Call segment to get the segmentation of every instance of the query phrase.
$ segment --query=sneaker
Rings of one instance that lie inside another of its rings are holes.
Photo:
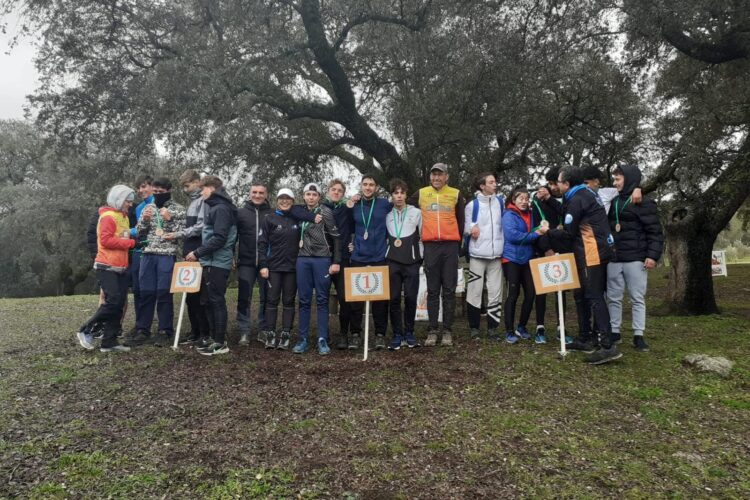
[[[265,345],[266,340],[265,333],[263,330],[259,330],[258,332],[257,339],[259,342]]]
[[[309,344],[308,346],[308,341],[306,337],[304,337],[299,339],[298,343],[293,348],[292,352],[296,354],[300,354],[304,353],[308,350]]]
[[[318,351],[320,355],[326,355],[330,354],[331,351],[326,339],[324,338],[319,338],[318,341]]]
[[[546,344],[545,328],[542,326],[537,326],[536,332],[535,335],[535,343],[538,344]]]
[[[172,341],[172,337],[170,333],[164,330],[160,330],[156,335],[154,341],[154,345],[158,347],[163,347],[171,345]]]
[[[249,339],[251,334],[247,333],[242,333],[240,337],[239,344],[241,346],[245,346],[249,345],[250,341]]]
[[[609,349],[601,348],[597,350],[592,354],[585,359],[586,362],[590,364],[595,365],[606,363],[620,358],[623,355],[617,351],[617,347],[613,344]]]
[[[377,350],[381,350],[386,348],[385,336],[381,334],[380,335],[376,335],[375,342],[375,349]]]
[[[441,346],[451,346],[453,345],[452,338],[452,333],[450,330],[446,330],[445,332],[444,330],[441,340]]]
[[[407,332],[404,338],[408,348],[420,347],[420,345],[415,336],[413,332]]]
[[[642,352],[647,352],[649,351],[649,347],[644,338],[642,335],[637,335],[633,337],[633,346],[637,351]]]
[[[117,334],[116,333],[116,338],[122,338],[124,336],[124,332],[122,328],[119,328]]]
[[[76,336],[78,340],[80,345],[87,350],[94,350],[95,346],[93,344],[93,339],[91,334],[87,334],[82,330],[77,332]]]
[[[391,341],[388,345],[388,349],[394,351],[398,350],[401,348],[402,344],[402,336],[400,335],[394,335],[393,339]]]
[[[346,350],[349,346],[348,336],[345,334],[341,334],[338,339],[336,346],[337,351],[338,350]]]
[[[197,341],[195,343],[198,349],[202,349],[208,347],[214,343],[211,337],[205,336],[203,337],[202,337]]]
[[[524,340],[528,340],[531,339],[531,335],[527,330],[525,326],[519,325],[518,326],[515,332],[517,336]]]
[[[276,333],[273,331],[266,331],[265,334],[266,338],[265,347],[267,349],[275,349],[276,347]]]
[[[95,340],[101,340],[103,337],[103,331],[104,329],[102,324],[96,323],[98,324],[93,325],[91,329],[91,338]],[[121,329],[117,334],[121,333]],[[117,335],[120,336],[122,335]]]
[[[498,342],[502,340],[501,336],[497,328],[489,328],[488,331],[487,339],[491,341],[496,341]]]
[[[290,332],[286,331],[282,331],[280,335],[280,338],[277,344],[276,348],[282,350],[286,350],[289,348],[290,340],[290,336],[291,338]]]
[[[519,341],[519,337],[516,334],[516,332],[510,331],[506,333],[506,342],[510,344],[515,344]]]
[[[356,333],[352,334],[349,340],[348,349],[353,350],[359,350],[361,345],[361,342],[360,335]]]
[[[225,354],[229,352],[228,347],[226,343],[217,343],[215,342],[208,346],[196,350],[202,355],[206,355],[208,356],[220,354]]]
[[[427,333],[427,337],[424,345],[428,347],[433,347],[437,345],[437,331],[433,329],[429,329]]]
[[[470,339],[473,340],[480,340],[481,336],[481,333],[479,329],[473,328],[471,329],[470,330]]]
[[[583,352],[589,354],[594,353],[595,349],[592,341],[588,340],[584,340],[577,338],[570,343],[566,345],[566,349],[572,351],[578,351]]]
[[[182,339],[179,341],[179,345],[190,345],[195,343],[199,341],[201,336],[190,333],[187,337],[186,337]]]
[[[104,353],[117,352],[128,352],[132,349],[131,348],[127,346],[117,344],[113,346],[109,347],[102,347],[100,348],[100,352]]]
[[[621,333],[619,332],[612,332],[611,335],[612,341],[614,345],[617,345],[621,343]]]
[[[140,329],[136,331],[135,336],[130,336],[125,338],[124,345],[133,347],[134,346],[138,346],[148,344],[153,342],[150,332],[146,330]]]

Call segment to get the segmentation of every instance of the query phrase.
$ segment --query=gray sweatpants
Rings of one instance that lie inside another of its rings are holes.
[[[627,287],[632,305],[632,328],[635,336],[640,336],[644,334],[646,319],[646,310],[645,297],[647,289],[647,280],[648,272],[644,267],[644,263],[640,261],[630,262],[610,262],[607,267],[607,290],[606,294],[612,332],[621,333],[622,315],[622,304],[625,288]]]

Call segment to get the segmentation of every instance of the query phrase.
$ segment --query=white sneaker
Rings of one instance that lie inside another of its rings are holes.
[[[123,345],[118,344],[111,347],[104,347],[100,348],[100,352],[106,353],[113,352],[128,352],[132,349],[131,348]]]
[[[80,345],[87,350],[94,350],[95,346],[93,344],[94,340],[93,339],[93,335],[89,334],[85,334],[83,331],[79,331],[76,335]]]

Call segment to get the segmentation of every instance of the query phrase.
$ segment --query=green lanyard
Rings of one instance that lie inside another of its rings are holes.
[[[535,199],[531,199],[533,204],[537,209],[541,217],[542,222],[543,221],[547,219],[546,218],[544,212],[543,212]]]
[[[300,249],[303,245],[304,241],[304,235],[306,230],[312,222],[305,221],[301,223],[301,230]],[[320,206],[318,206],[312,211],[314,215],[315,214],[319,213],[320,209]]]
[[[364,199],[360,201],[360,209],[363,223],[365,227],[364,235],[364,239],[368,239],[369,227],[376,201],[376,198],[373,197],[371,207],[369,211],[369,214],[365,222],[363,203],[364,205]]]
[[[393,212],[394,210],[394,226],[396,233],[396,239],[400,241],[400,236],[403,228],[405,219],[408,209],[408,205],[406,205],[400,214],[398,210],[394,207]],[[401,216],[401,224],[399,228],[399,215]]]
[[[619,233],[621,229],[620,219],[620,215],[625,209],[632,199],[631,195],[626,201],[620,211],[619,206],[619,196],[615,201],[615,211],[616,223],[615,230]]]

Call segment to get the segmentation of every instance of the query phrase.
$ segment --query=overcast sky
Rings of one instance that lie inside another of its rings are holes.
[[[33,63],[33,58],[35,54],[35,49],[29,40],[23,40],[10,50],[9,45],[12,38],[18,31],[17,20],[10,17],[7,21],[7,34],[0,34],[0,119],[18,119],[23,118],[24,114],[23,108],[26,104],[26,95],[33,93],[37,85],[37,73]]]

